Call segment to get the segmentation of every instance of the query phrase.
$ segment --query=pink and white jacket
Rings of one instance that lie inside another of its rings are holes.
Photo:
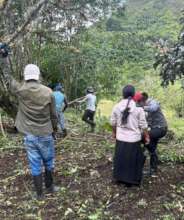
[[[127,105],[128,99],[124,99],[114,106],[111,117],[111,124],[112,126],[116,126],[116,139],[120,141],[129,142],[133,143],[136,142],[140,141],[142,137],[142,130],[147,128],[148,127],[145,115],[145,113],[142,107],[137,107],[135,102],[132,99],[130,102],[128,107],[131,109],[129,111],[130,113],[128,117],[127,124],[123,125],[122,124],[121,120],[122,118],[122,114],[125,109]]]

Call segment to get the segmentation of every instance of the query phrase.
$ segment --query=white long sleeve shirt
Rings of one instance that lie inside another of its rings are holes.
[[[136,105],[134,101],[132,100],[130,101],[129,106],[130,110],[129,111],[130,113],[128,117],[127,124],[123,125],[122,124],[122,114],[125,109],[127,105],[128,99],[124,99],[114,106],[111,117],[111,124],[112,126],[116,126],[116,139],[120,141],[128,142],[132,142],[131,143],[140,141],[142,137],[142,130],[146,129],[148,127],[146,119],[144,110],[140,107],[136,107]]]

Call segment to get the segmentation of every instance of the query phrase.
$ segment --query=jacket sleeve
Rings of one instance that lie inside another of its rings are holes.
[[[154,112],[158,110],[160,106],[160,105],[157,101],[153,100],[152,99],[148,105],[144,107],[144,110],[147,112]]]
[[[117,124],[118,116],[117,115],[117,111],[116,107],[114,107],[111,115],[110,122],[113,127],[115,127]]]
[[[64,104],[63,113],[68,107],[68,102],[66,98],[66,95],[64,98]]]
[[[53,130],[56,131],[57,129],[57,117],[56,110],[55,99],[53,95],[51,93],[51,97],[50,110],[50,114]]]
[[[139,128],[142,130],[144,130],[148,128],[148,126],[145,113],[143,109],[140,107],[138,108],[140,108],[139,112],[140,110],[139,115]]]

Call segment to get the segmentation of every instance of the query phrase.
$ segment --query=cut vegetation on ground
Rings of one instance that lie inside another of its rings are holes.
[[[33,196],[32,179],[29,172],[25,151],[23,147],[20,135],[10,136],[1,143],[0,165],[0,219],[13,220],[71,220],[123,220],[133,220],[137,219],[146,220],[175,220],[184,219],[184,167],[182,163],[184,161],[181,157],[181,145],[171,146],[167,144],[160,145],[160,153],[161,163],[159,169],[158,176],[154,177],[144,177],[142,185],[139,189],[135,187],[128,189],[121,185],[116,185],[112,178],[112,164],[114,143],[109,133],[90,133],[81,129],[81,123],[73,124],[73,120],[78,120],[74,118],[69,122],[70,131],[68,136],[63,140],[57,140],[56,157],[55,182],[60,188],[59,192],[53,196],[47,195],[44,201],[40,202],[36,201]]]

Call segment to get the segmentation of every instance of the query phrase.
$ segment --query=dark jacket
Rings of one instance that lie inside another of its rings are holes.
[[[165,117],[162,111],[161,112],[160,104],[156,101],[152,99],[148,99],[147,104],[148,105],[144,106],[144,110],[147,112],[147,116],[148,126],[153,129],[154,128],[167,128],[167,122]]]

